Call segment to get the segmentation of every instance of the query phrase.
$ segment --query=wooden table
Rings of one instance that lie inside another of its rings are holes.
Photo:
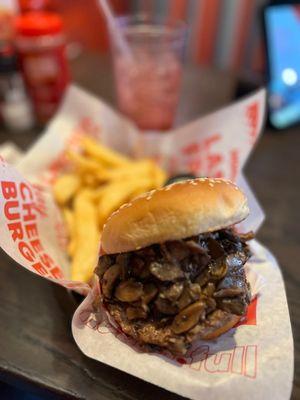
[[[51,398],[58,399],[140,399],[149,400],[154,398],[167,400],[180,399],[180,397],[105,365],[85,357],[76,346],[71,334],[71,318],[78,304],[67,291],[18,267],[10,258],[1,252],[0,286],[0,380],[26,388],[42,395],[43,399]],[[276,254],[283,270],[295,339],[296,370],[292,399],[300,399],[300,300],[299,291],[300,275],[298,271],[300,227],[299,209],[300,199],[300,170],[299,166],[300,128],[293,128],[281,134],[272,133],[267,129],[246,168],[246,174],[268,216],[257,237]],[[195,68],[189,68],[184,85],[180,120],[193,118],[227,103],[231,100],[237,79],[227,74]],[[76,82],[109,102],[113,102],[112,82],[109,61],[98,56],[86,55],[73,62],[73,75]],[[19,135],[0,132],[0,142],[12,140],[25,149],[35,138],[36,134]]]

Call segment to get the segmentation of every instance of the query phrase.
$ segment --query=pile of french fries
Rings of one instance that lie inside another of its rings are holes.
[[[66,223],[69,237],[68,251],[71,261],[71,279],[88,282],[91,278],[97,261],[102,228],[107,218],[123,204],[140,194],[159,187],[163,186],[167,178],[166,173],[151,160],[147,159],[132,160],[108,148],[88,137],[82,137],[81,142],[81,153],[76,153],[68,150],[67,155],[71,162],[71,169],[58,177],[54,182],[53,191],[55,199],[61,210]]]

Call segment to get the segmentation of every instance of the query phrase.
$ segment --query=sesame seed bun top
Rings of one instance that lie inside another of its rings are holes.
[[[106,254],[118,253],[132,251],[149,246],[156,243],[161,243],[172,240],[179,240],[202,233],[216,231],[233,225],[245,219],[249,213],[246,197],[235,184],[227,180],[221,179],[198,178],[174,183],[165,187],[146,193],[123,205],[109,217],[103,229],[102,238],[102,248]]]

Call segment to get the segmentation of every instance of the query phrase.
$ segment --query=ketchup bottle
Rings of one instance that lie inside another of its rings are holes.
[[[29,95],[30,94],[38,122],[45,123],[56,111],[66,88],[69,82],[69,73],[68,64],[65,51],[65,45],[63,31],[63,25],[61,17],[55,13],[38,11],[36,12],[31,12],[18,16],[16,20],[16,44],[20,59],[21,67]]]

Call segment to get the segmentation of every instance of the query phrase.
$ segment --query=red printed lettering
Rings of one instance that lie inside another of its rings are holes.
[[[33,224],[26,224],[25,227],[26,233],[28,238],[30,238],[38,236],[38,232],[36,223],[31,223]]]
[[[11,234],[13,241],[16,241],[17,239],[22,240],[24,235],[23,236],[23,231],[22,226],[20,222],[16,222],[14,223],[10,223],[7,225],[9,230],[9,231],[13,232]]]
[[[250,144],[254,144],[258,133],[257,129],[258,125],[259,110],[259,106],[258,102],[254,102],[247,107],[246,112],[246,117],[247,117],[250,128],[249,137],[250,135]]]
[[[231,354],[228,352],[221,352],[223,353],[218,353],[213,356],[208,357],[205,361],[204,365],[206,371],[211,373],[222,372],[228,372],[230,367],[231,358]]]
[[[41,275],[45,275],[47,274],[47,270],[44,267],[40,262],[38,262],[32,265],[33,269],[35,269],[36,272]]]
[[[221,135],[217,133],[215,134],[214,134],[210,136],[206,139],[205,138],[204,145],[206,151],[210,150],[211,145],[217,142],[221,139]]]
[[[207,157],[207,169],[208,173],[207,174],[208,176],[212,176],[216,178],[221,178],[222,176],[222,171],[218,169],[223,160],[223,158],[221,154],[215,153],[213,154],[208,154]]]
[[[50,272],[51,276],[56,279],[60,279],[64,276],[63,275],[59,267],[55,267],[51,269]]]
[[[220,168],[223,160],[223,156],[219,153],[212,150],[213,145],[218,142],[219,142],[221,138],[221,134],[215,133],[217,134],[212,135],[205,140],[203,144],[204,148],[203,153],[206,160],[206,175],[209,176],[218,177],[222,177],[223,175],[222,171]]]
[[[33,200],[33,194],[31,190],[30,186],[22,182],[20,185],[20,191],[22,200],[26,201],[27,200]]]
[[[41,261],[47,268],[51,268],[53,266],[54,262],[52,258],[47,254],[45,253],[40,256]]]
[[[187,162],[188,171],[194,173],[196,176],[201,170],[201,168],[202,164],[201,159],[193,159]]]
[[[246,347],[246,353],[244,365],[245,370],[244,374],[248,377],[254,379],[256,378],[257,366],[257,346],[255,345],[250,345]]]
[[[15,220],[20,219],[20,214],[19,212],[15,212],[11,211],[15,208],[18,208],[19,204],[19,202],[17,201],[13,201],[9,200],[11,201],[7,201],[4,206],[4,213],[5,217],[9,220]]]
[[[184,359],[184,363],[180,360],[177,361],[181,364],[186,364],[186,366],[196,371],[204,370],[209,374],[226,373],[237,374],[245,376],[245,377],[255,379],[257,372],[257,345],[252,345],[236,346],[231,349],[214,353],[210,353],[210,347],[205,345],[206,346],[200,346],[193,351],[190,356]]]
[[[34,211],[36,211],[34,203],[27,203],[29,204],[24,204],[23,207],[24,214],[23,215],[24,221],[31,221],[36,219],[36,215],[35,215]]]
[[[19,187],[13,182],[1,182],[1,187],[3,196],[6,200],[3,211],[5,216],[8,221],[6,225],[11,237],[12,241],[16,243],[19,253],[34,270],[41,275],[51,276],[58,279],[63,277],[61,269],[56,265],[50,256],[44,253],[44,248],[39,237],[38,227],[36,222],[27,223],[25,222],[36,220],[41,214],[38,209],[36,203],[32,201],[36,197],[31,186],[23,182],[19,183]],[[41,203],[44,206],[42,190],[39,190]],[[21,202],[17,200],[19,195]],[[29,241],[25,241],[28,237]],[[40,256],[40,262],[38,260]]]
[[[80,321],[85,324],[87,322],[91,315],[92,311],[93,310],[82,310],[84,311],[80,312],[79,317]],[[68,283],[67,287],[72,288],[74,284]]]
[[[29,245],[23,241],[20,241],[18,245],[19,251],[24,258],[30,262],[33,262],[35,258],[35,255],[33,251]]]
[[[220,177],[224,176],[221,168],[223,162],[223,158],[222,154],[214,150],[213,146],[221,140],[221,135],[218,133],[216,133],[211,135],[205,139],[199,142],[191,143],[181,149],[181,153],[185,158],[184,164],[185,163],[187,171],[191,172],[197,175],[201,174],[201,175],[205,176]]]
[[[99,135],[100,131],[100,127],[89,117],[83,117],[80,121],[78,127],[80,129],[85,133],[87,133],[91,136],[96,137]]]
[[[35,240],[30,241],[30,244],[35,252],[38,253],[44,250],[43,249],[43,248],[39,239],[35,239]]]
[[[37,212],[41,215],[39,216],[46,217],[47,215],[47,208],[45,202],[43,190],[44,190],[42,186],[40,185],[35,184],[34,187],[35,200],[36,208]]]
[[[190,364],[190,368],[196,370],[200,370],[202,366],[202,361],[204,361],[208,356],[209,351],[209,347],[207,346],[200,346],[194,350],[189,358],[188,364]]]
[[[2,183],[1,181],[1,186],[3,197],[6,199],[16,198],[17,196],[17,188],[15,183],[14,182],[4,181]]]
[[[231,371],[234,373],[238,374],[242,374],[243,372],[243,366],[245,347],[243,346],[236,346],[234,349],[233,353]]]
[[[230,153],[230,169],[231,169],[230,174],[230,178],[233,182],[237,177],[237,176],[239,168],[239,153],[237,149],[233,149]]]
[[[201,147],[199,143],[192,143],[182,148],[181,152],[185,155],[189,156],[199,152],[201,149]]]

